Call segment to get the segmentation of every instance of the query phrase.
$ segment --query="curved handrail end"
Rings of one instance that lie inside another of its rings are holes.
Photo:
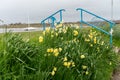
[[[76,11],[80,10],[84,10],[81,8],[77,8]]]
[[[65,9],[61,9],[58,11],[67,11]]]

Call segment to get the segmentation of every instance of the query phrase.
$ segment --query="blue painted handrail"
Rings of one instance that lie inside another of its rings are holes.
[[[51,19],[52,23],[51,21],[51,27],[54,28],[54,26],[56,19],[54,16],[59,13],[60,18],[60,22],[59,20],[58,25],[61,21],[62,23],[62,11],[65,11],[65,9],[62,9],[58,11],[48,17],[41,21],[41,23],[43,26],[43,31],[44,29],[45,31],[46,25],[45,21]]]
[[[115,24],[115,23],[106,19],[95,14],[81,8],[78,8],[75,10],[80,11],[80,22],[88,25],[106,34],[110,36],[110,45],[112,45],[112,32],[113,30],[112,29]],[[109,25],[110,29],[110,32],[108,32],[96,26],[85,21],[84,22],[83,16],[83,12],[87,12],[86,13],[98,18],[104,21],[109,23],[110,27]]]

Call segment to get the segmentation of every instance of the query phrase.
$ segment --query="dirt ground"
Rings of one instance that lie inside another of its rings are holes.
[[[120,80],[120,71],[116,71],[115,74],[113,74],[112,80]]]
[[[113,73],[113,75],[111,80],[120,80],[120,61],[117,68]],[[120,48],[115,48],[115,52],[119,54],[120,56]]]

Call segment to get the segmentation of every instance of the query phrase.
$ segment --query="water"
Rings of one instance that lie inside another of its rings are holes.
[[[7,29],[7,32],[25,32],[36,31],[40,31],[44,29],[42,28],[35,28],[31,30],[26,30],[26,28],[10,28],[4,29],[6,28],[0,28],[0,33],[4,33]]]

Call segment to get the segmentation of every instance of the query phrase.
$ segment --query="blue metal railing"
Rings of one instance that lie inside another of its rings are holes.
[[[110,36],[110,45],[112,45],[112,32],[113,30],[112,29],[115,24],[115,23],[106,19],[95,14],[81,8],[78,8],[75,10],[80,11],[80,23],[83,23],[88,25],[106,34]],[[83,12],[84,12],[98,18],[108,23],[109,23],[110,31],[111,32],[108,32],[96,26],[85,21],[84,22],[83,16]]]
[[[52,28],[56,27],[54,25],[56,20],[55,15],[59,13],[60,20],[56,23],[59,24],[61,21],[62,23],[62,12],[66,10],[64,9],[62,9],[58,11],[48,17],[41,21],[42,26],[43,24],[43,29],[44,31],[46,27],[46,23],[45,22],[50,19],[52,22],[50,23]]]

